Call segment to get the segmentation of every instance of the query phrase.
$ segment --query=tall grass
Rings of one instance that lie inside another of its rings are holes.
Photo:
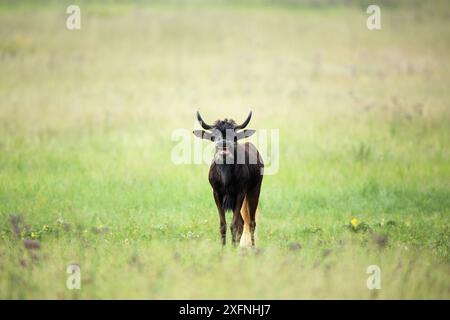
[[[81,3],[83,29],[71,32],[65,28],[65,6],[59,1],[47,5],[0,3],[0,298],[358,298],[449,298],[450,172],[449,43],[448,5],[382,4],[382,31],[367,31],[365,8],[359,2],[313,5],[292,1],[287,7],[259,1],[251,5],[196,2],[190,5],[130,3]],[[256,129],[280,129],[280,172],[264,178],[261,199],[261,219],[258,225],[258,249],[242,250],[219,246],[218,217],[207,179],[208,165],[175,165],[171,162],[172,132],[178,128],[193,129],[197,107],[208,121],[226,117],[242,120],[250,106],[255,113],[250,126]],[[66,289],[66,266],[75,263],[81,266],[82,289],[73,291]],[[369,290],[366,286],[368,265],[379,265],[382,273],[382,290]],[[357,218],[357,227],[351,227],[350,220]]]

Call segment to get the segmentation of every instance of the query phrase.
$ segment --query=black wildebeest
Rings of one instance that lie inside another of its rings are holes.
[[[200,138],[215,142],[215,154],[209,172],[209,181],[212,187],[214,198],[220,217],[220,230],[222,245],[226,244],[226,224],[225,211],[233,211],[233,216],[230,228],[233,246],[240,242],[241,246],[255,246],[255,234],[257,210],[263,176],[263,161],[258,151],[254,145],[248,142],[239,145],[238,140],[251,136],[256,131],[252,129],[244,129],[250,121],[252,114],[251,110],[245,121],[239,125],[231,119],[218,120],[212,125],[205,123],[197,110],[197,118],[202,128],[209,131],[199,130],[193,131],[194,135]]]

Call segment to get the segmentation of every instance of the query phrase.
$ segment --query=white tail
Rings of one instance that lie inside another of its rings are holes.
[[[250,227],[250,216],[247,199],[245,197],[240,212],[244,222],[243,232],[240,241],[240,247],[251,247],[252,245]],[[259,215],[259,211],[257,208],[255,215],[255,220],[257,220]],[[256,230],[255,232],[255,246],[256,244]]]

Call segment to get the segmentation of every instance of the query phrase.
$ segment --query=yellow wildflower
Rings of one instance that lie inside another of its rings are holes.
[[[352,227],[353,227],[355,230],[358,225],[358,219],[354,218],[350,221]]]

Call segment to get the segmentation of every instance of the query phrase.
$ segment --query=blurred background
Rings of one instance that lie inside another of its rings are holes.
[[[450,114],[449,103],[450,7],[448,1],[271,0],[236,1],[0,1],[0,222],[2,242],[0,246],[0,298],[242,298],[449,298],[450,170]],[[207,179],[208,165],[175,165],[171,162],[172,132],[179,128],[193,129],[198,107],[207,122],[226,117],[241,122],[251,107],[254,115],[249,127],[257,129],[280,129],[279,173],[265,178],[261,198],[261,221],[258,226],[260,250],[244,253],[219,247],[218,218]],[[366,289],[366,266],[377,263],[385,271],[384,290],[375,292]],[[82,267],[83,290],[70,291],[65,286],[67,264],[76,263]],[[74,3],[81,8],[81,30],[66,29],[66,8]],[[381,8],[381,30],[367,30],[367,5],[376,4]],[[39,248],[30,248],[26,241],[35,241]]]

